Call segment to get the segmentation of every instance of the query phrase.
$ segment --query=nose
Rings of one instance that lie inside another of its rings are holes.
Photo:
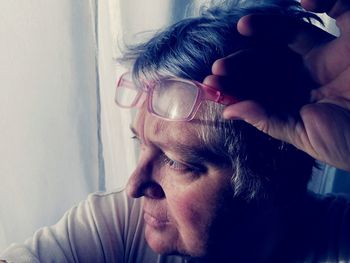
[[[155,167],[153,166],[151,161],[139,161],[139,163],[129,179],[127,185],[126,189],[128,196],[134,198],[138,198],[144,196],[153,199],[161,199],[165,197],[165,194],[161,186],[155,179],[153,175]]]

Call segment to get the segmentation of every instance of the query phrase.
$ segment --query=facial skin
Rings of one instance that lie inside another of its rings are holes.
[[[128,182],[127,190],[129,197],[144,199],[145,237],[150,247],[157,253],[177,253],[199,257],[205,256],[208,250],[209,236],[219,219],[218,215],[222,215],[229,211],[230,201],[232,197],[231,182],[232,170],[227,167],[217,167],[200,148],[201,142],[195,132],[195,125],[201,125],[190,122],[168,122],[153,116],[144,109],[140,109],[132,129],[140,143],[140,157],[136,168]]]

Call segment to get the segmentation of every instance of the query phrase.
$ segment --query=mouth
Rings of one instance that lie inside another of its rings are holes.
[[[160,215],[157,215],[151,214],[145,211],[144,214],[144,219],[146,223],[147,224],[152,227],[158,229],[163,229],[169,224],[169,220],[164,216]]]

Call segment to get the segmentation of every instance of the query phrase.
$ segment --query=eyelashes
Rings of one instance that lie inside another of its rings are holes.
[[[186,165],[174,160],[169,158],[167,155],[163,154],[162,159],[162,164],[166,165],[167,166],[171,169],[177,171],[182,171],[182,172],[186,171],[190,171],[191,169],[190,167]]]
[[[163,164],[167,166],[167,167],[175,172],[182,174],[188,174],[197,175],[203,174],[207,172],[207,168],[204,165],[200,164],[201,165],[190,164],[179,162],[168,157],[167,155],[163,154],[162,159]]]

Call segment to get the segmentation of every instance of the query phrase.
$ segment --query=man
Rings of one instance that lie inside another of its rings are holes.
[[[267,136],[241,121],[224,121],[220,115],[226,104],[225,116],[239,118],[251,123],[269,134],[300,146],[291,134],[300,109],[308,100],[308,88],[312,88],[319,79],[310,80],[299,56],[284,47],[289,38],[271,46],[271,38],[255,39],[251,40],[240,36],[235,30],[238,19],[244,15],[259,12],[259,19],[268,19],[267,14],[286,22],[284,25],[310,28],[300,19],[313,17],[297,8],[293,1],[284,1],[289,5],[253,5],[238,9],[233,7],[213,8],[200,17],[182,21],[162,32],[146,43],[130,49],[123,59],[134,61],[133,75],[124,74],[118,84],[117,102],[123,106],[138,106],[139,110],[132,129],[140,145],[140,160],[128,183],[127,192],[131,199],[122,192],[91,195],[89,199],[67,213],[57,225],[39,231],[23,245],[12,246],[2,258],[16,262],[183,262],[189,261],[230,262],[341,262],[349,260],[350,231],[347,199],[332,197],[320,197],[307,193],[306,185],[311,173],[313,159],[291,146]],[[303,150],[320,159],[347,169],[346,144],[340,154],[313,155],[308,149],[318,152],[318,148],[305,146]],[[254,30],[255,17],[242,17],[238,25],[243,33],[249,34],[248,29]],[[252,67],[252,78],[258,76],[258,81],[238,77],[247,76],[240,72],[247,60]],[[230,54],[235,54],[215,62],[213,68],[214,76],[206,77],[204,85],[200,83],[210,72],[210,66],[215,60]],[[304,119],[304,126],[297,129],[302,139],[309,123]],[[226,92],[222,93],[212,87],[218,87]],[[255,58],[265,59],[262,65]],[[314,67],[306,63],[311,73]],[[342,110],[337,116],[346,117]],[[268,120],[265,116],[277,116]],[[344,137],[333,137],[338,141]]]

